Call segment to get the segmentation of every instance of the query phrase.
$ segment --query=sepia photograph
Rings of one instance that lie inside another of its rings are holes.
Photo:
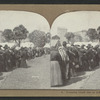
[[[50,69],[50,76],[51,82],[50,80],[51,89],[94,89],[100,89],[100,83],[99,79],[100,73],[100,11],[76,11],[72,12],[69,12],[62,14],[55,19],[51,27],[51,31],[50,29],[51,35],[51,51],[50,60],[51,64]]]
[[[0,13],[0,89],[45,89],[51,86],[49,85],[50,81],[50,71],[50,47],[50,27],[48,21],[41,15],[37,13],[22,11],[8,11],[10,10],[5,11],[1,10]]]
[[[40,91],[40,89],[44,91],[49,91],[45,93],[50,93],[52,90],[51,95],[56,95],[52,93],[57,93],[61,91],[65,91],[70,93],[71,89],[74,94],[73,90],[84,90],[82,91],[89,90],[99,90],[100,88],[99,74],[100,68],[100,11],[75,11],[63,13],[56,17],[52,24],[50,25],[49,21],[42,15],[38,13],[23,11],[4,10],[0,10],[0,90],[10,90],[14,89],[21,90],[27,90],[25,91],[32,90],[36,92],[36,91]]]
[[[33,96],[37,97],[46,96],[51,96],[56,97],[54,96],[62,97],[81,96],[79,97],[86,96],[100,96],[99,74],[100,68],[100,13],[100,9],[99,5],[68,5],[70,4],[64,5],[32,5],[34,4],[28,5],[15,5],[0,5],[0,96],[6,96],[4,97],[11,96],[11,97],[18,96],[25,96],[25,97],[29,96],[33,97]]]

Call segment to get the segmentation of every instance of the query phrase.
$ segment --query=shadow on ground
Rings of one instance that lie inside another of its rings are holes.
[[[0,80],[3,80],[4,79],[3,74],[4,73],[0,72]]]
[[[71,81],[70,79],[66,85],[69,85],[75,83],[76,83],[86,78],[86,76],[82,77],[77,77],[71,78]]]

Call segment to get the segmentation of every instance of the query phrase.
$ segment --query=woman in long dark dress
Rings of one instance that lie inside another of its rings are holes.
[[[28,67],[26,62],[26,58],[27,58],[26,52],[24,48],[21,48],[20,52],[21,56],[21,62],[20,67],[28,68],[26,67]]]
[[[61,65],[60,67],[61,63],[61,59],[62,60],[60,55],[57,49],[56,48],[52,48],[51,51],[51,64],[50,68],[51,74],[50,72],[51,82],[51,86],[58,86],[63,85],[62,76],[61,69]]]

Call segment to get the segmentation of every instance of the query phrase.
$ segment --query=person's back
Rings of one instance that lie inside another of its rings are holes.
[[[59,59],[60,54],[59,53],[56,49],[55,49],[51,50],[50,54],[51,52],[50,57],[51,61],[60,61],[62,59]]]
[[[61,70],[63,66],[61,65],[62,63],[61,62],[62,60],[60,55],[57,49],[55,48],[51,49],[51,53],[50,51],[51,55],[50,56],[51,64],[50,68],[51,72],[50,70],[51,74],[50,73],[51,81],[51,86],[57,86],[55,85],[59,86],[57,85],[63,85],[62,76],[63,78],[62,74],[62,70]]]

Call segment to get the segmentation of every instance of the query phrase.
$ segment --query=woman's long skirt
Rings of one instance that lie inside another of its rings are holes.
[[[27,64],[25,59],[21,59],[21,62],[20,67],[25,68],[27,68]]]
[[[61,72],[60,66],[58,61],[51,61],[51,65],[50,69],[51,73],[50,71],[51,81],[51,86],[56,86],[63,85],[62,77]]]

